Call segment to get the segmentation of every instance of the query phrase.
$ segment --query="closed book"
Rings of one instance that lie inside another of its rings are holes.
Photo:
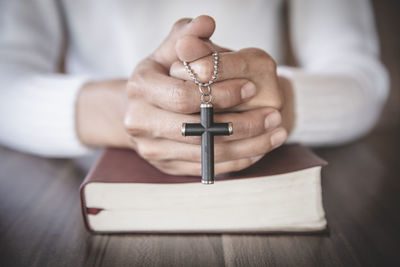
[[[309,232],[325,230],[327,224],[322,203],[321,176],[321,167],[327,163],[317,156],[313,152],[301,145],[285,145],[269,153],[256,163],[245,170],[216,177],[215,184],[209,185],[201,184],[200,177],[168,175],[155,168],[132,150],[109,148],[105,150],[80,187],[82,208],[85,225],[91,232],[100,233],[244,233],[289,232]]]

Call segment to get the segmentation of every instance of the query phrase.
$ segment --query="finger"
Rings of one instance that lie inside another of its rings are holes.
[[[270,132],[251,138],[215,144],[214,162],[218,163],[263,155],[282,144],[286,141],[287,135],[286,131],[281,127]],[[164,139],[140,138],[137,141],[137,147],[136,151],[144,158],[148,160],[174,160],[194,162],[201,162],[201,146],[199,145],[182,143]]]
[[[167,37],[163,42],[155,51],[152,55],[152,58],[163,65],[166,68],[170,68],[169,67],[173,62],[178,60],[175,49],[176,43],[179,37],[186,35],[192,35],[197,37],[206,39],[210,38],[213,33],[215,29],[215,22],[213,18],[209,16],[202,15],[194,19],[186,18],[178,20],[174,25],[172,29]]]
[[[171,77],[165,74],[164,69],[155,62],[147,59],[135,71],[128,82],[128,95],[132,98],[144,97],[147,102],[160,108],[174,112],[183,113],[193,113],[200,111],[200,94],[198,86],[191,82],[185,81]],[[231,79],[214,84],[212,88],[213,104],[216,109],[227,109],[241,104],[249,100],[256,92],[255,84],[244,79]]]
[[[232,122],[233,128],[233,136],[215,136],[215,143],[220,143],[230,141],[245,139],[257,136],[273,130],[280,126],[282,122],[282,118],[280,113],[278,110],[271,108],[259,108],[239,113],[235,113],[215,114],[215,122]]]
[[[278,83],[276,72],[276,64],[270,56],[262,50],[253,48],[249,48],[234,52],[221,53],[219,57],[218,72],[216,82],[213,86],[217,85],[219,81],[223,81],[231,79],[246,79],[254,83],[256,87],[256,92],[253,97],[237,109],[247,109],[243,106],[255,107],[268,106],[280,109],[282,105],[282,98]],[[213,75],[214,67],[214,58],[211,56],[207,56],[190,63],[190,67],[200,82],[208,82]],[[170,76],[187,81],[192,81],[189,75],[182,62],[174,62],[170,69]]]
[[[138,100],[132,103],[126,113],[124,123],[127,130],[132,136],[141,137],[167,139],[185,143],[196,144],[200,144],[200,137],[182,136],[181,131],[181,127],[182,123],[198,123],[200,119],[198,115],[189,115],[169,112],[147,104],[142,101]],[[237,140],[253,137],[274,129],[281,124],[281,116],[279,112],[271,108],[261,108],[238,113],[233,113],[215,114],[215,122],[232,122],[233,126],[233,135],[229,136],[219,136],[215,137],[215,143]],[[139,116],[136,114],[148,114],[148,116]]]
[[[190,175],[201,176],[201,163],[196,163],[184,161],[150,161],[155,167],[168,174],[173,175]],[[254,157],[230,161],[226,162],[218,163],[215,164],[215,175],[218,175],[224,173],[238,171],[248,167],[256,162],[262,158],[262,155]]]
[[[229,52],[230,50],[226,48],[221,47],[213,43],[208,39],[200,38],[195,35],[184,35],[177,40],[176,45],[176,53],[180,61],[185,61],[190,62],[201,58],[209,55],[216,51],[219,52]]]
[[[215,153],[214,157],[216,162],[221,162],[264,155],[279,146],[283,144],[287,139],[287,134],[286,130],[282,126],[264,134],[249,138],[215,144]]]
[[[274,61],[267,53],[262,50],[253,48],[248,48],[233,52],[220,53],[219,60],[218,75],[216,81],[220,81],[228,79],[239,78],[243,78],[250,79],[262,73],[271,75],[276,73],[276,65]],[[190,63],[190,67],[197,75],[198,81],[207,81],[211,78],[210,73],[212,73],[214,66],[214,57],[210,55],[211,56],[204,57]],[[174,62],[172,66],[171,65],[170,75],[174,77],[186,80],[191,80],[191,79],[184,67],[182,62]]]

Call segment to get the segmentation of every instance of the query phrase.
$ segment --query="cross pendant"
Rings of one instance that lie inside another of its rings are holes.
[[[202,136],[201,146],[202,168],[202,178],[201,182],[204,184],[214,184],[214,136],[223,135],[232,135],[233,131],[233,127],[231,122],[227,123],[213,123],[213,107],[211,103],[203,103],[200,107],[201,123],[183,123],[181,130],[183,136]]]

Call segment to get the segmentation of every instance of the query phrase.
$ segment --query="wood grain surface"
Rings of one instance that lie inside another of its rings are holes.
[[[84,228],[80,208],[78,188],[86,173],[73,160],[47,159],[25,154],[0,147],[0,266],[280,266],[400,266],[400,96],[399,83],[400,63],[396,1],[375,1],[378,28],[382,41],[383,59],[392,76],[392,93],[379,125],[371,134],[353,143],[337,147],[315,149],[317,153],[330,163],[323,171],[323,197],[329,225],[329,234],[309,235],[90,235]]]
[[[217,266],[393,266],[400,265],[399,243],[400,237],[400,216],[399,212],[400,192],[400,160],[398,156],[400,127],[396,131],[373,134],[355,143],[335,148],[316,149],[316,152],[330,162],[323,172],[323,194],[329,225],[329,234],[307,235],[91,235],[84,230],[80,208],[78,188],[85,174],[73,160],[45,159],[12,151],[4,148],[0,148],[0,266]]]

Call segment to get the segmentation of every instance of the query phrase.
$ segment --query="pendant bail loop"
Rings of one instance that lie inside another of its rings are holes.
[[[202,95],[211,95],[211,89],[210,85],[206,85],[206,86],[199,85],[199,90]],[[203,87],[206,87],[207,89],[207,91],[205,92],[203,91]]]
[[[206,96],[206,94],[202,94],[201,97],[201,103],[204,104],[210,104],[212,100],[212,96],[211,94],[207,94]]]

